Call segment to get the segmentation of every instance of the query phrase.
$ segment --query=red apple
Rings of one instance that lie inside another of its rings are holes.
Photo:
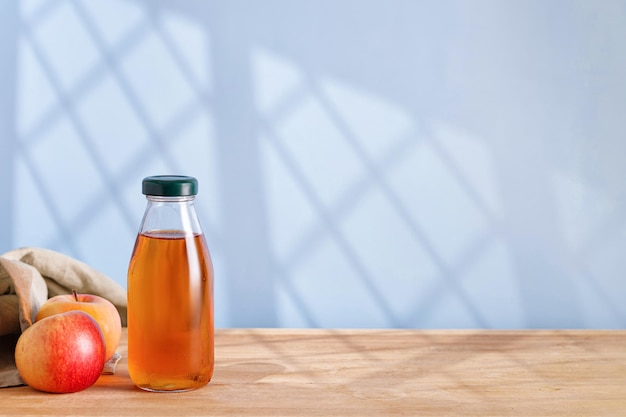
[[[33,388],[42,391],[56,393],[69,393],[83,390],[94,384],[101,374],[105,364],[105,345],[104,338],[99,326],[91,316],[81,311],[70,311],[45,318],[36,322],[21,334],[16,345],[15,360],[17,368],[24,382]]]
[[[109,360],[113,355],[118,347],[121,335],[121,321],[119,313],[113,304],[105,298],[90,294],[79,294],[73,291],[73,294],[63,294],[52,297],[45,302],[41,307],[36,316],[36,321],[57,314],[75,310],[83,311],[91,315],[99,325],[104,335],[106,346],[106,355],[105,360]]]

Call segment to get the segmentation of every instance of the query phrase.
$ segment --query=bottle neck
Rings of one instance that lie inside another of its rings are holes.
[[[167,197],[146,195],[147,207],[141,224],[140,233],[160,233],[165,232],[170,233],[183,234],[188,236],[203,233],[194,206],[195,196],[185,196]]]

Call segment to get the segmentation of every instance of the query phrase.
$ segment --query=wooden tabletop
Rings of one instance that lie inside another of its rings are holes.
[[[205,388],[185,393],[149,393],[135,388],[128,376],[126,361],[126,333],[120,347],[122,357],[115,375],[103,375],[95,385],[82,392],[62,395],[41,393],[26,386],[0,389],[0,415],[119,416],[375,416],[508,416],[626,416],[626,331],[444,331],[392,330],[338,330],[234,329],[216,331],[216,367],[213,379]]]

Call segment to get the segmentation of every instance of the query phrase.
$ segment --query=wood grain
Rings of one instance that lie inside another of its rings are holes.
[[[622,416],[626,415],[626,331],[483,331],[341,330],[231,329],[216,331],[216,368],[212,382],[205,388],[185,393],[160,394],[144,392],[134,387],[128,375],[126,364],[126,333],[120,348],[122,358],[115,375],[101,377],[93,387],[79,393],[60,395],[41,393],[27,387],[0,389],[0,415],[117,416],[364,416],[368,415],[385,416]]]

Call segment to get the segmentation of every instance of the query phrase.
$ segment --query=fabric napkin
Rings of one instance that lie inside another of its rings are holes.
[[[101,296],[112,302],[117,308],[122,320],[122,325],[126,327],[126,291],[112,279],[84,263],[68,256],[48,249],[28,247],[10,251],[0,256],[0,387],[22,385],[23,382],[15,366],[14,357],[15,344],[19,335],[31,325],[41,305],[50,297],[61,294],[68,294],[75,290],[80,293],[87,293]],[[114,354],[113,363],[108,363],[105,369],[106,373],[113,373],[119,356]]]

